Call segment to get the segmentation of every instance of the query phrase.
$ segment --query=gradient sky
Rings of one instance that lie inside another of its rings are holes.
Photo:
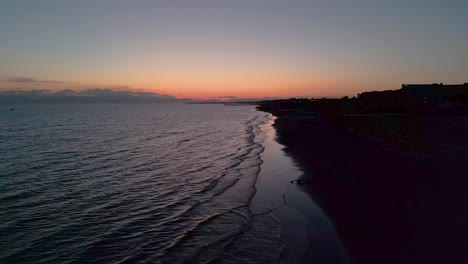
[[[224,0],[215,1],[193,0],[130,1],[2,0],[0,6],[0,89],[81,89],[99,87],[153,91],[183,97],[195,97],[204,98],[222,96],[252,97],[329,96],[355,95],[359,91],[397,89],[403,83],[468,83],[468,0],[433,1],[401,0],[336,1],[290,0],[286,1]]]

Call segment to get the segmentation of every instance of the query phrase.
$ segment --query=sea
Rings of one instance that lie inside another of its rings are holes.
[[[0,263],[313,263],[345,263],[345,253],[330,221],[311,198],[290,181],[298,179],[302,173],[291,157],[284,155],[283,147],[275,141],[274,117],[251,106],[228,106],[216,104],[31,104],[27,105],[0,105]]]

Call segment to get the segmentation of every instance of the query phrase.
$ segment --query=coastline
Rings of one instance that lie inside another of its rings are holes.
[[[260,154],[262,162],[255,186],[256,192],[250,206],[257,223],[266,224],[265,216],[278,224],[279,229],[277,234],[282,244],[279,256],[275,257],[276,263],[309,263],[313,261],[317,263],[348,263],[348,257],[335,229],[326,215],[318,205],[297,185],[289,183],[296,180],[304,173],[297,167],[293,159],[284,152],[284,146],[277,142],[277,131],[273,126],[276,118],[272,117],[270,121],[259,126],[265,137],[262,141],[265,150]]]
[[[350,256],[352,263],[436,263],[450,261],[468,260],[468,253],[464,253],[468,232],[466,225],[468,218],[463,212],[466,198],[464,186],[468,183],[465,172],[466,153],[462,151],[436,151],[430,148],[435,139],[430,138],[429,133],[437,134],[441,131],[429,131],[437,120],[428,119],[423,121],[412,115],[408,122],[421,125],[413,129],[423,134],[427,142],[422,143],[422,150],[417,148],[413,150],[407,146],[391,140],[400,136],[391,134],[388,139],[376,132],[388,129],[389,121],[383,116],[375,116],[382,123],[373,127],[368,120],[357,122],[352,118],[344,116],[326,117],[313,114],[301,115],[296,113],[280,114],[273,112],[276,117],[274,127],[278,135],[278,142],[287,147],[283,150],[293,158],[304,173],[302,177],[308,183],[299,185],[325,212],[332,221]],[[442,119],[440,125],[448,125],[446,119]],[[404,117],[396,117],[400,125]],[[463,130],[457,135],[463,139]],[[429,127],[420,124],[427,122]]]

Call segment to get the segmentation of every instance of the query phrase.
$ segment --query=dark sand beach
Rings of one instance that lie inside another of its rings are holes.
[[[468,263],[468,215],[466,211],[468,178],[467,166],[468,134],[468,117],[464,116],[435,116],[410,114],[392,115],[385,114],[363,115],[340,115],[325,117],[311,113],[275,113],[278,118],[274,125],[278,134],[278,141],[286,146],[285,150],[304,171],[303,179],[308,181],[300,186],[321,206],[331,219],[343,241],[353,263]]]

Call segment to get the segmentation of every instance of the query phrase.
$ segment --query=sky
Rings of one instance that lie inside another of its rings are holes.
[[[97,88],[154,92],[184,98],[212,98],[232,96],[241,98],[286,97],[352,96],[363,91],[397,89],[404,83],[468,83],[468,0],[435,1],[403,0],[384,1],[376,0],[341,1],[327,0],[291,0],[285,1],[267,0],[185,0],[122,1],[20,0],[0,0],[0,90],[25,89],[47,89],[51,90],[72,89],[81,90]]]

